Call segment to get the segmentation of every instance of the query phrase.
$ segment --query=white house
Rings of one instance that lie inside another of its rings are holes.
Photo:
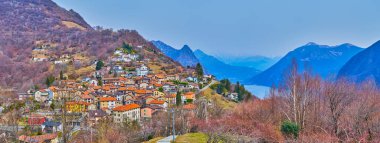
[[[136,120],[137,122],[140,118],[140,106],[137,104],[132,103],[134,104],[122,105],[124,106],[119,106],[113,109],[114,115],[113,115],[115,124],[116,123],[121,123],[129,120],[130,121]]]
[[[238,94],[236,93],[229,93],[227,96],[229,99],[237,101],[238,99]]]
[[[148,66],[147,68],[144,64],[140,67],[138,68],[136,68],[136,72],[137,76],[146,76],[149,72]]]

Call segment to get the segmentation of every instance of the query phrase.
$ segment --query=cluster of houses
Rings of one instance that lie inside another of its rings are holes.
[[[196,94],[199,90],[199,83],[209,80],[210,76],[206,76],[200,80],[195,77],[190,76],[184,77],[181,73],[176,74],[154,73],[151,71],[146,62],[134,62],[140,57],[135,54],[126,54],[121,51],[116,50],[108,62],[113,63],[129,63],[133,62],[133,70],[126,70],[125,64],[109,64],[101,69],[93,72],[84,77],[79,80],[57,80],[54,86],[45,89],[19,94],[19,100],[27,100],[32,99],[46,107],[59,104],[64,108],[55,109],[55,111],[36,110],[32,115],[25,115],[28,120],[28,124],[32,126],[38,126],[45,132],[44,136],[36,137],[24,136],[20,136],[19,140],[25,142],[30,139],[55,141],[58,132],[62,130],[62,126],[60,122],[54,119],[53,112],[65,112],[70,115],[79,115],[78,119],[71,121],[71,126],[79,126],[85,120],[92,125],[96,124],[102,119],[107,118],[116,123],[121,123],[127,121],[144,121],[152,119],[158,112],[165,112],[170,108],[176,105],[178,101],[183,105],[183,109],[191,111],[196,108],[195,101]],[[71,57],[67,55],[63,55],[55,62],[62,63],[68,62]],[[43,48],[34,49],[36,55],[46,52],[47,47]],[[33,61],[42,61],[47,59],[33,56]],[[182,99],[177,101],[177,96]]]

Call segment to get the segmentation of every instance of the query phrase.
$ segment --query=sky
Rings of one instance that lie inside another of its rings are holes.
[[[193,50],[200,49],[210,54],[220,56],[251,56],[255,55],[274,56],[283,56],[288,52],[309,42],[327,45],[338,45],[344,43],[350,43],[365,48],[380,39],[380,1],[375,0],[256,0],[53,0],[59,5],[67,9],[72,9],[77,12],[92,26],[101,26],[105,28],[120,29],[135,29],[148,40],[160,40],[176,48],[180,48],[187,43]]]

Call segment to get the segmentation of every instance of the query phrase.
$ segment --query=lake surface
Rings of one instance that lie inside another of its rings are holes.
[[[268,93],[269,95],[270,87],[255,85],[244,85],[245,89],[249,91],[256,96],[261,99],[263,99]]]

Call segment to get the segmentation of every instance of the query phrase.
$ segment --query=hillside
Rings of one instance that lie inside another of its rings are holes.
[[[166,55],[176,61],[180,63],[182,66],[187,67],[187,66],[191,67],[195,67],[196,64],[199,63],[198,59],[197,59],[192,51],[188,45],[184,45],[181,49],[178,50],[168,45],[161,41],[152,41],[152,43]]]
[[[87,66],[92,65],[91,61],[99,59],[107,60],[107,57],[118,47],[124,42],[129,44],[134,47],[137,53],[143,57],[149,57],[146,59],[162,63],[170,67],[174,67],[178,65],[172,60],[164,55],[155,46],[145,39],[135,30],[123,30],[114,31],[100,27],[92,28],[79,14],[72,10],[66,10],[50,0],[14,0],[10,1],[0,1],[0,14],[2,18],[0,20],[0,51],[0,86],[16,87],[19,89],[28,89],[33,85],[43,83],[44,78],[50,74],[57,75],[61,69],[65,71],[67,67],[52,65],[53,61],[58,60],[65,56],[69,55],[70,59],[74,58],[75,54],[80,53],[86,61],[81,61],[76,65]],[[31,59],[44,59],[37,62]]]
[[[338,79],[343,77],[359,82],[363,81],[367,79],[372,79],[376,81],[377,85],[380,85],[380,56],[378,56],[378,53],[380,53],[380,41],[378,41],[372,45],[364,50],[353,56],[340,70],[338,75]]]
[[[352,56],[356,54],[362,50],[362,48],[349,44],[344,44],[336,46],[319,45],[314,43],[309,43],[290,52],[278,62],[272,66],[268,69],[257,75],[247,82],[251,84],[262,85],[267,86],[278,85],[284,79],[286,72],[290,70],[289,68],[293,59],[295,59],[297,63],[299,68],[298,72],[302,72],[306,70],[310,70],[312,74],[321,76],[323,78],[330,76],[336,76],[339,70]]]
[[[253,68],[236,66],[229,65],[224,63],[212,56],[206,54],[202,51],[201,50],[197,50],[193,52],[197,58],[198,58],[205,71],[208,73],[216,76],[216,78],[221,79],[227,78],[233,82],[240,81],[240,82],[245,80],[257,74],[259,71]]]

